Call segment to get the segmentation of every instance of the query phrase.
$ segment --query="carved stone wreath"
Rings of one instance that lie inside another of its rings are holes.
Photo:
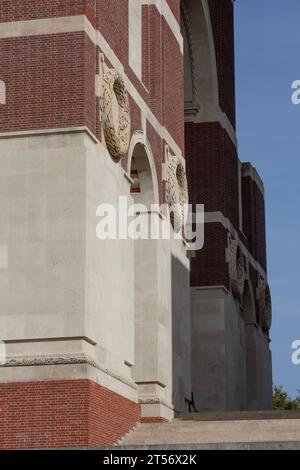
[[[168,173],[166,187],[166,200],[170,209],[171,222],[176,233],[182,229],[186,222],[188,209],[187,207],[188,203],[188,187],[186,173],[184,167],[177,157],[169,155],[168,160]]]
[[[228,252],[229,256],[228,258],[229,268],[229,274],[230,282],[232,293],[235,298],[239,298],[243,295],[244,291],[245,281],[246,277],[245,266],[245,261],[244,256],[238,244],[237,240],[230,237],[229,240]]]
[[[106,145],[111,156],[116,160],[120,160],[128,150],[130,139],[131,120],[130,119],[130,111],[128,95],[123,79],[118,72],[112,69],[108,69],[103,73],[102,88],[102,117],[104,129],[104,134]]]
[[[261,326],[266,330],[269,331],[271,327],[272,323],[272,305],[270,289],[268,284],[266,280],[260,280],[258,288],[258,299],[259,317],[261,322]]]

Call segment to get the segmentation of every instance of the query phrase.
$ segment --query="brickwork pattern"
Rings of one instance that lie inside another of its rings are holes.
[[[99,385],[88,380],[66,380],[60,381],[5,383],[0,385],[0,449],[79,447],[98,445],[108,445],[116,443],[119,439],[132,429],[140,419],[140,406],[133,402]]]
[[[234,8],[232,0],[208,0],[212,23],[216,55],[218,75],[219,85],[219,97],[221,109],[226,113],[234,129],[236,125],[235,94],[235,66],[234,43],[234,19],[233,10]]]
[[[254,257],[261,265],[267,271],[266,248],[266,239],[265,216],[265,204],[264,197],[254,181],[248,176],[242,178],[242,188],[243,210],[243,231],[247,238],[246,244]]]
[[[0,119],[0,131],[5,132],[78,127],[87,127],[101,141],[101,127],[99,101],[95,95],[95,76],[99,71],[99,55],[100,49],[93,44],[84,32],[55,34],[16,38],[0,39],[0,76],[7,86],[7,105],[1,108]],[[155,5],[144,5],[142,12],[142,42],[143,58],[141,82],[129,66],[128,0],[90,0],[54,1],[46,0],[42,3],[36,0],[8,1],[0,2],[0,20],[6,22],[59,17],[71,15],[86,15],[94,26],[99,30],[124,66],[124,71],[142,98],[161,124],[166,127],[179,147],[184,151],[183,86],[183,60],[179,45],[166,21],[160,14]],[[153,151],[157,164],[157,174],[161,174],[163,159],[164,142],[158,134],[150,131],[151,142],[155,149],[159,149],[159,153]],[[132,133],[141,127],[141,119],[137,117],[137,104],[131,99],[133,114]],[[179,1],[171,2],[172,10],[179,14]],[[162,180],[158,179],[161,198],[163,194]],[[105,63],[110,66],[107,57]]]
[[[180,6],[181,0],[166,0],[166,1],[174,15],[178,22],[179,24],[180,22]]]
[[[96,55],[94,46],[84,33],[71,33],[7,39],[0,40],[0,75],[7,87],[7,101],[5,106],[1,107],[0,120],[0,132],[20,131],[37,129],[77,127],[86,125],[92,132],[96,133],[96,106],[95,87]]]
[[[186,148],[185,152],[187,161],[187,166],[189,181],[190,201],[193,203],[204,203],[206,212],[210,212],[221,211],[231,222],[238,231],[239,225],[239,201],[238,160],[236,150],[226,131],[223,129],[219,123],[186,123],[185,129],[186,133],[186,138],[185,140]]]
[[[24,20],[30,20],[46,18],[70,16],[85,15],[89,18],[92,23],[95,23],[96,7],[95,0],[34,0],[1,0],[0,5],[0,23]]]

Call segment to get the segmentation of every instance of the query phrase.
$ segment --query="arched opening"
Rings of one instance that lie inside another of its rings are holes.
[[[134,364],[132,368],[132,378],[137,385],[139,402],[141,406],[142,417],[160,417],[168,419],[173,419],[172,396],[172,307],[171,284],[171,255],[170,240],[160,236],[169,226],[169,221],[158,211],[159,199],[159,190],[155,162],[150,144],[142,131],[136,131],[132,138],[130,148],[127,168],[132,180],[131,195],[134,204],[140,205],[134,206],[133,217],[134,222],[140,225],[139,234],[147,232],[149,236],[145,237],[135,237],[133,242],[134,258],[134,348]]]
[[[181,0],[181,29],[184,42],[185,103],[185,112],[186,118],[197,115],[199,121],[210,120],[215,108],[219,103],[218,83],[216,59],[213,35],[208,5],[206,0]]]
[[[157,352],[158,308],[157,300],[158,266],[157,242],[149,237],[134,239],[134,304],[135,358],[132,370],[132,378],[137,383],[139,399],[145,394],[145,389],[149,384],[157,382],[157,365],[158,361]],[[139,228],[137,232],[150,235],[151,227],[151,206],[158,202],[157,186],[155,167],[152,154],[149,145],[143,144],[143,135],[136,135],[133,140],[128,168],[133,182],[131,186],[131,194],[135,208],[135,214],[134,218]]]
[[[154,187],[150,164],[145,147],[142,143],[137,143],[135,147],[132,155],[131,162],[130,175],[134,183],[131,186],[131,194],[134,200],[135,204],[144,204],[149,212],[151,209],[151,205],[155,203]]]

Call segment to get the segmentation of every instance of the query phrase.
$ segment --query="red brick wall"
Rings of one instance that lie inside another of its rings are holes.
[[[170,8],[178,22],[179,24],[180,22],[180,4],[181,0],[166,0]]]
[[[259,262],[263,269],[267,269],[266,253],[265,210],[264,197],[257,185],[250,177],[242,177],[243,234],[240,230],[239,211],[239,176],[238,159],[236,149],[229,136],[219,123],[185,123],[185,141],[190,203],[195,204],[204,204],[206,212],[221,212],[231,223],[239,234],[240,238],[255,260]],[[191,280],[193,286],[222,285],[228,285],[227,266],[225,266],[225,252],[227,244],[226,231],[218,224],[205,224],[205,244],[203,249],[196,253],[196,257],[192,259],[191,267],[192,271]]]
[[[150,62],[151,58],[150,49],[150,41],[151,33],[150,24],[151,12],[148,5],[143,5],[142,8],[142,81],[145,86],[147,90],[149,90],[150,84],[150,73],[153,73],[150,68]]]
[[[185,141],[186,147],[187,172],[189,184],[190,202],[194,204],[198,203],[205,204],[205,212],[210,212],[221,211],[225,217],[227,217],[238,231],[239,225],[239,205],[238,160],[235,147],[227,133],[219,123],[186,123],[185,127],[186,137]]]
[[[155,115],[173,136],[183,150],[183,71],[182,56],[178,43],[165,20],[153,5],[143,7],[143,75],[144,87],[128,65],[128,0],[84,0],[70,1],[46,0],[42,2],[35,0],[3,0],[0,6],[0,21],[15,21],[85,14],[100,31],[124,66],[126,73]],[[26,106],[28,99],[33,100],[34,115],[37,123],[19,113],[17,108],[6,108],[9,115],[18,115],[19,119],[14,130],[51,127],[52,122],[39,114],[47,114],[47,108],[56,113],[55,102],[59,103],[59,127],[65,121],[67,125],[79,125],[83,120],[82,114],[84,105],[88,111],[85,115],[85,123],[95,133],[95,124],[96,104],[92,97],[94,90],[94,78],[96,54],[93,46],[83,33],[76,33],[0,40],[0,65],[1,79],[7,83],[8,90],[7,95],[14,100],[21,98],[14,88],[10,94],[11,86],[23,91],[22,99]],[[37,96],[36,101],[41,104],[40,109],[35,108],[35,92]],[[10,125],[2,130],[12,130]],[[32,95],[28,96],[28,91],[34,91]],[[82,99],[86,99],[88,103],[83,104]],[[22,74],[22,83],[18,80]]]
[[[178,43],[165,20],[163,18],[163,55],[162,59],[163,69],[163,89],[162,93],[163,99],[163,110],[164,116],[163,123],[168,130],[172,130],[172,136],[180,148],[184,149],[184,85],[183,62],[183,56],[179,48]]]
[[[265,206],[264,197],[257,185],[250,176],[242,177],[242,189],[243,211],[243,231],[247,238],[247,245],[249,250],[253,256],[261,265],[267,271],[266,248],[266,239],[265,216]]]
[[[1,0],[0,5],[0,22],[7,22],[25,20],[23,19],[29,20],[45,18],[71,16],[85,14],[93,23],[95,20],[96,7],[95,0],[17,0]]]
[[[66,381],[32,382],[12,383],[0,384],[0,449],[74,447],[114,444],[140,421],[140,406],[133,402],[101,386],[88,380],[64,380]]]
[[[164,202],[163,188],[162,179],[162,167],[164,152],[164,142],[159,137],[157,133],[148,121],[147,126],[147,133],[148,139],[150,143],[154,158],[156,165],[157,179],[159,183],[159,190],[160,202]]]
[[[205,240],[203,249],[196,252],[196,256],[191,259],[191,286],[195,287],[200,286],[212,286],[221,285],[229,288],[228,269],[226,261],[227,231],[220,223],[208,223],[210,224],[205,224],[204,231]]]
[[[117,56],[124,65],[128,65],[128,0],[97,0],[97,28],[106,39]]]
[[[236,148],[226,130],[217,122],[211,123],[185,123],[185,148],[190,201],[193,204],[204,204],[206,212],[220,212],[227,218],[237,231],[239,231],[239,164]],[[220,107],[227,115],[233,126],[235,127],[235,86],[233,6],[231,0],[208,0],[215,47],[218,77]],[[228,241],[228,232],[220,223],[205,224],[205,231],[204,248],[197,252],[191,262],[191,282],[192,286],[224,285],[229,287],[228,268],[226,261],[226,249]]]
[[[155,116],[168,130],[178,145],[184,150],[183,101],[183,58],[178,42],[166,21],[154,5],[143,6],[142,23],[142,48],[144,52],[142,66],[142,77],[143,83],[141,83],[129,66],[128,59],[128,46],[129,42],[128,29],[128,0],[98,0],[97,27],[124,66],[127,75]]]
[[[266,221],[265,206],[265,202],[264,197],[259,189],[255,183],[255,190],[254,188],[255,196],[255,212],[256,222],[255,226],[256,234],[257,256],[256,258],[263,268],[267,272],[266,234]]]
[[[162,105],[162,91],[163,75],[162,52],[162,26],[160,16],[156,8],[152,6],[150,8],[150,75],[149,102],[150,108],[154,114],[161,123],[163,122]]]
[[[236,124],[235,103],[235,66],[234,43],[234,8],[232,0],[208,0],[211,17],[215,46],[219,85],[219,97],[221,109],[226,113],[234,128]]]
[[[51,128],[62,128],[87,126],[100,140],[101,132],[99,101],[95,96],[95,75],[99,70],[98,64],[99,50],[84,33],[44,35],[0,40],[0,78],[7,84],[7,104],[0,109],[0,132],[20,131]],[[167,23],[154,5],[144,6],[142,18],[143,83],[138,79],[128,63],[128,0],[78,0],[52,1],[25,0],[15,1],[7,0],[0,3],[1,21],[14,21],[86,14],[95,27],[98,28],[124,66],[125,72],[145,102],[162,125],[166,127],[180,148],[184,151],[183,86],[183,61],[179,45]],[[163,157],[163,142],[159,135],[150,135],[157,163],[157,173],[161,175],[161,165]],[[131,98],[132,118],[132,133],[141,127],[136,105]],[[171,2],[173,8],[179,10],[179,1]],[[160,191],[162,197],[162,184],[159,179]]]
[[[84,33],[71,33],[7,39],[0,39],[0,75],[7,87],[7,104],[1,107],[0,116],[0,132],[18,131],[37,129],[74,127],[86,125],[95,133],[96,129],[96,106],[95,89],[96,55],[94,46]]]

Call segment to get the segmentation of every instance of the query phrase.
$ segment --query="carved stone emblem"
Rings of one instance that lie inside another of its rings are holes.
[[[245,261],[244,256],[238,244],[238,241],[229,236],[228,254],[229,274],[230,282],[232,293],[234,297],[239,298],[243,295],[244,291],[245,282],[246,276],[245,265]]]
[[[166,195],[166,201],[169,205],[172,225],[177,233],[182,229],[186,222],[188,213],[188,187],[185,169],[178,157],[168,154],[167,170]]]
[[[263,329],[269,331],[271,327],[272,323],[272,305],[270,289],[268,284],[266,280],[260,279],[257,291],[257,296],[259,312],[259,316]]]
[[[123,79],[118,72],[112,69],[106,69],[103,74],[102,85],[102,117],[104,129],[104,135],[107,148],[111,156],[116,160],[120,160],[128,150],[130,139],[130,132],[131,126],[130,111],[128,95]]]

